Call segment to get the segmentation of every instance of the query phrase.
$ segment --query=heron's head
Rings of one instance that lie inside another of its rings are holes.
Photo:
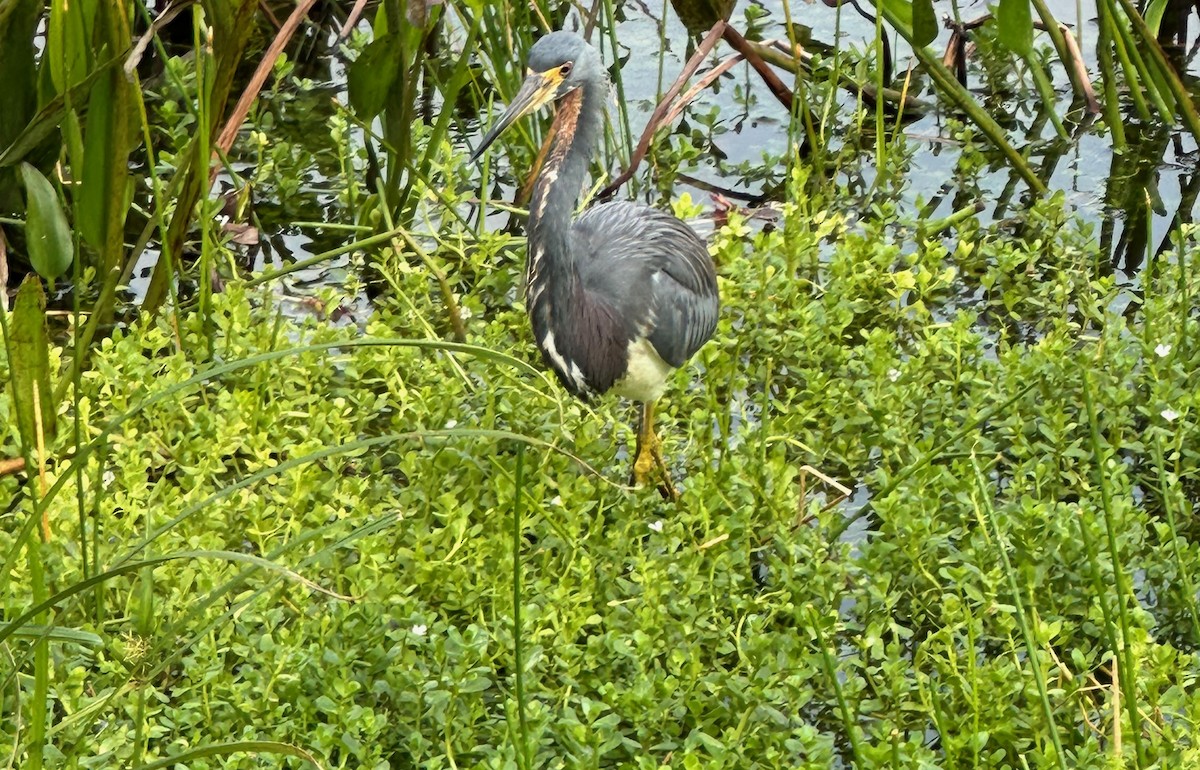
[[[555,31],[539,39],[530,49],[525,80],[505,112],[483,138],[471,158],[476,160],[498,136],[518,119],[576,90],[586,83],[603,78],[604,72],[599,55],[594,48],[576,34],[565,31]]]

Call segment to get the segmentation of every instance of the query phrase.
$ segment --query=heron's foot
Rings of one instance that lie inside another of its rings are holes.
[[[639,436],[637,455],[634,463],[631,484],[639,487],[644,486],[654,480],[658,480],[658,489],[663,498],[672,501],[678,500],[678,494],[672,483],[669,472],[662,456],[661,443],[657,435],[653,431]]]

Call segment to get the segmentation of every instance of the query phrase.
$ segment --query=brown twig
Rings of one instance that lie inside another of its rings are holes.
[[[673,100],[680,92],[687,81],[700,65],[716,43],[722,36],[727,26],[724,21],[717,21],[706,35],[675,81],[659,102],[649,120],[630,159],[629,166],[598,194],[597,198],[602,200],[610,196],[629,180],[647,153],[654,134],[660,128]]]
[[[316,0],[300,0],[268,48],[219,135],[213,153],[228,154],[236,137],[254,102],[270,74],[276,61],[306,17]],[[218,164],[213,164],[210,173],[209,186],[213,185],[220,170]]]
[[[1077,42],[1068,25],[1059,22],[1058,26],[1063,33],[1064,42],[1071,58],[1071,62],[1063,61],[1063,66],[1073,69],[1081,89],[1089,113],[1098,114],[1101,109],[1087,72],[1085,63]],[[961,35],[965,37],[965,33],[980,27],[993,18],[993,14],[986,13],[967,22],[956,22],[946,19],[946,27],[952,30],[954,35]],[[1039,19],[1032,24],[1036,30],[1047,31],[1047,25]],[[950,59],[951,53],[949,49],[946,54],[946,59]]]
[[[902,91],[886,87],[882,89],[871,83],[859,83],[846,73],[838,72],[839,84],[848,91],[856,95],[860,94],[872,104],[881,100],[905,112],[919,115],[929,110],[929,104]],[[768,63],[790,72],[797,72],[802,69],[806,72],[810,71],[812,57],[797,44],[794,49],[788,42],[778,40],[767,43],[748,42],[762,57]]]
[[[194,4],[196,0],[179,0],[168,5],[153,21],[149,27],[132,48],[123,65],[126,76],[130,76],[137,67],[150,43],[163,27],[169,23],[184,10]]]
[[[345,21],[338,33],[337,40],[343,40],[357,23],[364,10],[368,0],[356,0],[356,1]]]
[[[0,310],[8,311],[8,298],[7,291],[9,272],[7,258],[7,246],[3,228],[0,228]]]
[[[715,67],[708,71],[681,96],[674,103],[663,121],[666,125],[672,123],[697,96],[714,81],[730,69],[736,64],[744,59],[743,54],[737,53],[726,58]]]
[[[793,96],[791,91],[767,64],[752,45],[732,26],[726,26],[722,37],[737,51],[743,55],[760,76],[781,104],[790,112],[793,105]]]
[[[259,0],[259,9],[267,18],[273,27],[277,30],[281,29],[281,26],[273,11],[266,1],[267,0]]]
[[[19,458],[10,458],[0,459],[0,477],[11,475],[21,472],[25,467],[25,459]]]
[[[678,181],[714,195],[755,204],[760,204],[764,197],[759,194],[736,190],[732,188],[724,187],[679,171],[675,176]]]
[[[1095,94],[1077,41],[1074,35],[1066,25],[1060,23],[1060,29],[1064,32],[1063,36],[1066,48],[1071,56],[1071,61],[1069,65],[1064,61],[1064,66],[1071,66],[1075,69],[1078,81],[1081,86],[1088,111],[1093,114],[1097,114],[1102,110]]]
[[[534,185],[557,132],[557,121],[553,121],[524,183],[518,191],[514,203],[522,205],[530,199]]]

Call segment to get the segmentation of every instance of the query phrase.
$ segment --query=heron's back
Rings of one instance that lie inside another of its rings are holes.
[[[615,316],[625,320],[627,343],[644,337],[667,364],[675,368],[683,365],[711,336],[717,320],[719,302],[715,267],[705,244],[688,225],[672,214],[635,203],[616,202],[590,208],[576,220],[572,232],[573,250],[583,289],[615,307]]]

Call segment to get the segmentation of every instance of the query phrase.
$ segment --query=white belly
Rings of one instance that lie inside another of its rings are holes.
[[[611,391],[620,396],[641,402],[651,402],[657,400],[665,389],[667,379],[673,368],[661,358],[647,340],[643,338],[631,342],[628,347],[628,364],[625,376],[614,384]]]

